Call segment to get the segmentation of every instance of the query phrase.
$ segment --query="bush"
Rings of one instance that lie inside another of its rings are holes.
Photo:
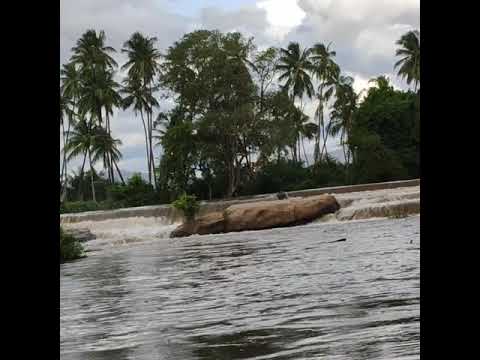
[[[196,195],[187,195],[185,192],[181,197],[174,201],[172,204],[175,208],[183,212],[184,215],[187,220],[193,220],[195,216],[199,209],[199,204],[196,199]]]
[[[302,189],[302,183],[310,179],[309,170],[303,166],[301,162],[296,162],[289,160],[281,160],[276,162],[267,164],[261,169],[259,171],[254,181],[242,195],[272,193],[276,193],[282,191],[292,191]]]
[[[83,247],[74,237],[70,235],[65,233],[63,229],[60,226],[60,263],[63,263],[67,261],[78,259],[84,257],[84,252]]]
[[[150,205],[158,204],[159,200],[156,192],[153,187],[142,178],[140,174],[134,174],[128,181],[126,185],[114,185],[109,187],[108,192],[108,196],[112,202],[118,204],[118,207],[130,207]]]
[[[74,202],[66,202],[62,203],[60,209],[60,213],[74,213],[100,210],[100,208],[99,203],[95,203],[94,201],[76,201]]]

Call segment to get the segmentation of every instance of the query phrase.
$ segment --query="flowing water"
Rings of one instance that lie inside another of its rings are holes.
[[[410,190],[338,195],[338,199],[343,207],[337,214],[305,226],[258,231],[168,239],[168,233],[176,226],[161,218],[115,219],[74,225],[92,228],[98,239],[87,243],[88,258],[61,265],[61,359],[186,359],[419,359],[420,325],[420,219],[418,215],[400,219],[380,219],[354,220],[383,215],[380,210],[407,204],[405,212],[414,212],[419,201],[414,188]],[[345,242],[331,242],[346,237]]]

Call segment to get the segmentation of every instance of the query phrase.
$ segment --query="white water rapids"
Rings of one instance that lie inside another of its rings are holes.
[[[338,194],[334,194],[341,207],[337,213],[327,215],[313,222],[310,226],[316,226],[325,223],[382,218],[383,217],[401,217],[420,213],[420,185],[407,187],[370,191],[366,191]],[[63,223],[62,227],[74,229],[89,229],[97,238],[85,243],[86,251],[95,251],[120,246],[128,246],[141,242],[157,241],[159,239],[167,239],[172,230],[179,225],[178,220],[163,216],[133,217],[102,220],[96,221],[92,220],[69,223]]]

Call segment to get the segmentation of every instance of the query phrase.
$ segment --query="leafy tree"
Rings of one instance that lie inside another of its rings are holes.
[[[418,160],[419,145],[417,96],[413,93],[394,90],[388,83],[388,79],[382,77],[376,80],[378,87],[372,87],[356,112],[351,137],[348,141],[349,147],[353,150],[355,169],[358,176],[356,181],[384,181],[397,179],[417,177],[419,173],[419,164]]]
[[[240,182],[240,170],[249,160],[250,148],[253,144],[251,131],[254,120],[254,110],[255,88],[248,68],[249,64],[246,60],[252,48],[251,42],[245,39],[238,33],[221,34],[217,31],[208,31],[202,30],[187,34],[167,51],[162,67],[161,86],[175,96],[178,105],[171,113],[170,123],[162,140],[165,151],[164,156],[170,156],[169,142],[169,138],[178,137],[178,132],[201,141],[203,154],[209,153],[213,163],[220,164],[226,174],[225,195],[232,196]],[[189,166],[198,164],[191,151],[184,146],[182,150],[186,150],[183,155],[175,153],[180,159],[182,184],[177,183],[177,187],[184,186],[195,169]],[[193,136],[193,131],[198,131],[198,136]],[[164,163],[171,160],[166,159]]]

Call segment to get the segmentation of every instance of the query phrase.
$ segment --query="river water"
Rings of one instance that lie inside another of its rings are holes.
[[[304,226],[261,231],[190,237],[178,239],[157,238],[105,247],[81,260],[61,265],[61,318],[61,359],[176,359],[419,359],[420,325],[420,215],[400,219],[374,219],[327,223],[319,222]],[[330,242],[345,237],[345,242]]]

